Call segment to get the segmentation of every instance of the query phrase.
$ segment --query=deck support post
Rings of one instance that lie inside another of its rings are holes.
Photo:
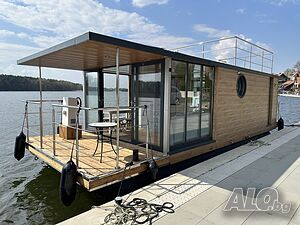
[[[40,147],[42,150],[43,146],[43,123],[42,106],[43,99],[42,96],[42,77],[41,79],[42,74],[41,70],[41,66],[39,66],[39,83],[40,99],[39,109],[40,129]]]
[[[119,113],[119,48],[117,48],[116,51],[116,102],[117,110],[116,114],[117,118],[117,122],[116,139],[116,169],[118,169],[120,168],[119,163],[119,134],[120,130],[119,115],[120,111]]]

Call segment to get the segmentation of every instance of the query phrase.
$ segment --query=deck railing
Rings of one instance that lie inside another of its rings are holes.
[[[191,55],[220,62],[255,70],[263,72],[273,73],[273,65],[274,57],[273,52],[263,47],[237,36],[232,36],[209,41],[196,43],[197,44],[188,45],[172,49],[170,49],[174,51]]]
[[[41,113],[38,111],[31,111],[31,107],[28,105],[35,105],[39,106],[41,100],[25,100],[26,104],[25,117],[26,122],[25,127],[27,139],[27,143],[30,143],[30,135],[33,134],[33,136],[39,136],[40,140],[40,150],[43,150],[43,142],[44,130],[47,126],[46,135],[52,135],[52,157],[56,157],[56,147],[57,139],[56,141],[57,130],[58,126],[64,126],[61,122],[57,120],[57,116],[62,117],[63,108],[76,109],[78,110],[78,106],[74,106],[62,104],[63,100],[42,100],[43,108],[43,114],[49,116],[38,117],[44,119],[44,121],[40,120],[39,124],[34,124],[32,125],[28,122],[30,121],[29,116],[39,115]],[[76,133],[74,142],[76,146],[75,153],[76,164],[79,168],[79,140],[78,135],[79,131],[86,132],[94,132],[94,131],[76,126],[69,126],[69,128],[73,128]],[[149,149],[150,135],[149,120],[147,116],[147,120],[146,124],[136,125],[130,125],[128,128],[130,129],[134,127],[142,127],[146,128],[146,139],[145,143],[146,153],[146,159],[149,159]],[[84,107],[80,107],[80,114],[84,111],[100,111],[116,109],[115,107],[92,108]],[[125,106],[123,107],[118,107],[121,109],[145,109],[145,106]],[[116,158],[116,169],[118,166],[118,158]],[[39,128],[39,131],[31,129],[35,127]],[[80,118],[83,118],[82,113]],[[116,126],[114,129],[118,129]],[[33,118],[30,119],[33,120]]]

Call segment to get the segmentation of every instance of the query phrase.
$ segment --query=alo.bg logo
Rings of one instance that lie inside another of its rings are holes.
[[[234,188],[234,189],[223,210],[226,211],[230,211],[234,209],[238,211],[275,211],[285,213],[289,213],[291,207],[291,203],[283,203],[279,202],[279,195],[276,189],[271,187],[267,187],[259,191],[255,197],[256,188],[248,188],[245,197],[242,188]]]

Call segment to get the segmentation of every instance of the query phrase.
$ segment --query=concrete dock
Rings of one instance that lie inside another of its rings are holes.
[[[162,204],[167,201],[174,203],[175,213],[171,214],[161,213],[159,217],[155,220],[154,224],[174,224],[218,224],[222,225],[229,224],[289,224],[293,225],[300,224],[300,128],[291,127],[275,132],[256,141],[239,147],[172,175],[131,193],[128,199],[128,201],[136,197],[141,197],[152,203]],[[246,192],[248,188],[256,188],[258,191],[266,187],[272,187],[278,189],[279,201],[283,203],[291,203],[291,208],[289,212],[245,210],[241,212],[236,210],[228,211],[223,210],[228,201],[234,188],[243,188]],[[114,208],[114,202],[110,202],[93,209],[60,223],[62,225],[77,225],[82,224],[87,225],[102,224],[106,215]],[[124,195],[124,200],[128,197]]]

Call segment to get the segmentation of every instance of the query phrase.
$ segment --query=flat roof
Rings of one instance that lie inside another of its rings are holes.
[[[89,32],[39,52],[16,61],[18,65],[39,66],[44,67],[64,69],[87,71],[94,71],[106,67],[112,67],[116,65],[116,50],[118,47],[120,51],[119,58],[119,64],[124,65],[144,62],[162,59],[166,57],[170,57],[174,59],[192,62],[212,66],[217,66],[244,71],[253,71],[251,70],[240,67],[222,63],[206,59],[196,57],[156,47],[141,44],[92,32]],[[255,71],[257,73],[268,75],[272,75],[264,72]]]

